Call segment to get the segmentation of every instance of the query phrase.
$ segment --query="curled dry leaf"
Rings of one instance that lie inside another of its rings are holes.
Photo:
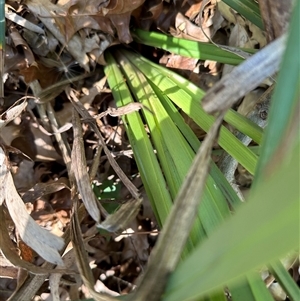
[[[116,232],[120,230],[125,230],[128,225],[137,215],[140,209],[140,207],[142,203],[142,199],[133,199],[128,201],[124,204],[114,213],[106,217],[105,221],[98,225],[98,227],[110,232]]]
[[[24,52],[26,60],[26,63],[30,66],[34,63],[35,59],[33,54],[30,48],[26,42],[21,36],[18,31],[18,30],[13,27],[9,30],[11,31],[10,36],[12,39],[15,46],[21,46]]]
[[[27,103],[26,99],[21,99],[18,101],[6,111],[0,115],[0,129],[5,126],[14,119],[21,114],[22,111],[26,108],[27,104]]]
[[[16,267],[24,269],[29,272],[33,274],[38,274],[61,273],[73,273],[73,271],[65,269],[49,269],[37,266],[31,263],[20,258],[18,254],[14,251],[15,247],[12,242],[7,231],[7,226],[5,222],[5,218],[3,210],[3,206],[0,206],[0,247],[3,254],[9,262]],[[4,266],[1,261],[0,267],[2,268]],[[70,269],[70,266],[66,267]],[[9,265],[9,263],[5,264]],[[1,254],[0,257],[1,260]]]
[[[224,20],[220,13],[216,8],[216,1],[207,1],[204,3],[202,2],[191,6],[189,11],[184,15],[180,12],[176,15],[175,24],[176,31],[173,30],[173,35],[175,36],[197,41],[207,42],[214,36],[216,32],[221,26],[222,21]],[[194,12],[198,10],[198,13]],[[192,23],[192,21],[195,17],[195,19]]]
[[[63,239],[56,236],[46,230],[39,227],[27,212],[24,204],[15,187],[12,176],[8,168],[8,162],[4,150],[0,147],[0,174],[1,200],[0,198],[1,205],[5,199],[5,201],[10,215],[13,220],[22,240],[43,258],[48,261],[55,264],[62,264],[61,258],[58,252],[63,247],[64,243]]]

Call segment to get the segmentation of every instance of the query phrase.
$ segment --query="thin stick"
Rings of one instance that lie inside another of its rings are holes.
[[[5,16],[5,2],[4,0],[0,0],[0,105],[3,105],[4,103],[4,84],[3,82],[4,70],[5,48],[5,31],[6,27]]]

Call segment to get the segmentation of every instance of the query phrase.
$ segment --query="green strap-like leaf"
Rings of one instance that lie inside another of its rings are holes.
[[[191,256],[181,263],[171,277],[163,301],[175,301],[192,300],[216,288],[238,279],[238,277],[266,263],[285,254],[294,248],[298,248],[299,236],[298,230],[299,220],[299,206],[298,201],[299,197],[297,189],[300,181],[298,168],[299,160],[300,144],[298,143],[286,161],[282,161],[279,169],[268,179],[258,185],[247,203],[239,208],[234,216],[229,219],[202,244],[195,250]]]
[[[179,107],[200,126],[203,130],[207,132],[213,123],[215,118],[204,112],[200,105],[200,100],[204,93],[199,88],[197,95],[192,95],[188,93],[189,88],[193,88],[194,85],[185,79],[177,75],[173,72],[149,62],[147,59],[130,52],[126,52],[126,55],[131,62],[155,85]],[[226,128],[222,126],[218,142],[223,149],[231,155],[252,174],[254,173],[257,160],[257,156],[249,149],[245,146]]]
[[[210,43],[192,41],[181,38],[178,38],[155,32],[151,32],[135,29],[132,34],[135,41],[147,45],[163,49],[172,53],[187,57],[195,58],[203,60],[210,60],[215,61],[226,64],[237,65],[243,61],[244,59],[237,55],[233,53],[222,49]],[[255,53],[255,50],[251,49],[241,49],[250,53]]]
[[[145,131],[144,126],[138,113],[134,112],[123,117],[129,139],[134,151],[135,160],[139,168],[142,179],[153,209],[160,226],[163,224],[170,210],[172,203],[172,201],[158,163],[151,143]],[[112,56],[108,52],[106,56],[108,65],[105,68],[105,72],[108,77],[108,82],[114,96],[114,98],[118,106],[123,106],[133,101],[132,97],[126,83],[120,70]],[[147,160],[142,161],[143,157]]]
[[[243,16],[261,29],[264,29],[263,23],[261,18],[260,11],[258,4],[254,1],[250,0],[221,0],[235,10]]]

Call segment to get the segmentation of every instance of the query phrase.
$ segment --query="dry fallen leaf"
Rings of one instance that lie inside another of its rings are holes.
[[[84,204],[88,212],[91,216],[97,223],[100,222],[100,213],[96,198],[94,193],[92,190],[90,181],[89,176],[86,169],[87,163],[86,165],[86,160],[83,142],[81,125],[78,114],[74,109],[73,111],[73,119],[74,141],[72,151],[72,160],[71,167],[75,176],[76,181],[78,189]]]
[[[120,230],[126,229],[126,228],[131,221],[136,217],[139,211],[140,207],[142,203],[142,199],[131,199],[133,200],[129,200],[118,209],[115,213],[111,214],[106,217],[105,221],[99,224],[98,227],[110,232],[116,232]]]
[[[84,46],[82,40],[78,34],[74,34],[67,44],[65,33],[60,31],[60,29],[53,21],[53,16],[54,18],[53,12],[56,12],[57,14],[66,15],[66,10],[65,10],[57,5],[52,4],[49,0],[27,0],[26,4],[29,10],[36,16],[41,19],[44,25],[56,38],[62,45],[66,47],[69,52],[75,59],[80,65],[83,68],[89,73],[89,61],[88,57],[86,53],[82,51]]]
[[[120,0],[118,1],[109,1],[108,4],[100,9],[99,14],[107,17],[112,22],[115,27],[117,31],[120,42],[129,43],[133,40],[132,39],[129,28],[129,24],[132,11],[139,7],[143,4],[145,0]]]
[[[15,187],[13,179],[8,167],[8,163],[5,152],[1,146],[0,149],[0,180],[1,194],[0,205],[5,201],[7,207],[10,215],[22,240],[42,257],[49,262],[57,264],[62,264],[62,261],[58,251],[63,247],[64,243],[63,239],[56,236],[46,230],[39,227],[27,212],[24,204]]]
[[[26,262],[26,258],[21,259],[19,255],[15,251],[15,247],[11,240],[11,239],[7,230],[7,226],[5,220],[5,216],[3,211],[3,206],[0,206],[0,244],[1,250],[6,259],[14,266],[17,268],[21,268],[33,274],[38,274],[61,273],[68,273],[72,272],[71,270],[61,269],[52,270],[54,269],[48,269],[34,265],[28,260],[32,259],[30,252]],[[1,269],[3,268],[3,260],[0,265]],[[24,246],[23,251],[25,250],[26,246]],[[69,266],[65,268],[71,268]],[[1,260],[1,253],[0,258]],[[24,251],[23,254],[24,257]]]

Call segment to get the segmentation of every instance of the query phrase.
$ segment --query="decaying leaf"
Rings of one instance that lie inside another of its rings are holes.
[[[137,215],[139,211],[140,207],[142,203],[142,199],[139,199],[135,200],[133,199],[128,201],[124,204],[114,213],[106,217],[105,221],[99,224],[98,227],[106,230],[110,232],[116,232],[120,230],[125,230],[128,225]]]
[[[61,273],[74,273],[70,270],[62,269],[55,269],[57,270],[43,268],[35,265],[25,260],[20,258],[18,254],[14,251],[15,247],[12,242],[7,230],[7,226],[5,222],[5,216],[3,211],[3,206],[0,206],[0,247],[3,254],[9,262],[18,268],[20,268],[24,269],[33,274],[38,274]],[[0,267],[2,266],[4,265],[0,265]]]
[[[53,12],[60,13],[58,14],[64,15],[66,14],[65,10],[58,6],[53,4],[47,0],[27,0],[26,3],[30,11],[41,18],[45,27],[52,33],[61,44],[66,46],[67,49],[70,53],[80,65],[84,69],[89,72],[89,60],[87,54],[83,52],[83,46],[82,40],[79,35],[75,34],[70,39],[67,44],[65,34],[60,31],[59,27],[55,26],[53,19]]]
[[[175,36],[197,41],[207,42],[214,36],[216,32],[221,26],[223,19],[220,13],[216,8],[216,1],[205,1],[205,3],[202,2],[191,6],[190,10],[185,15],[180,12],[176,15],[175,24],[175,30],[172,30],[172,34]],[[200,9],[201,5],[204,8]]]
[[[258,1],[261,11],[261,15],[263,20],[266,33],[269,42],[280,36],[282,34],[287,30],[290,19],[291,12],[293,7],[293,0],[281,1],[280,0],[274,1],[264,0],[266,1]]]
[[[5,126],[14,119],[21,114],[22,111],[26,108],[27,104],[26,99],[23,98],[18,101],[6,111],[0,115],[0,129]]]
[[[89,176],[87,172],[86,167],[87,166],[86,161],[83,142],[81,124],[77,112],[73,109],[73,117],[74,123],[73,127],[74,133],[74,141],[72,151],[72,169],[74,173],[78,189],[84,204],[88,212],[91,216],[97,223],[100,222],[100,213],[99,209],[95,195],[92,190],[90,181]]]
[[[121,0],[119,1],[109,1],[109,4],[101,9],[100,14],[108,17],[116,28],[120,42],[129,43],[133,40],[132,39],[129,29],[129,23],[131,14],[133,10],[139,7],[143,4],[145,0]]]
[[[36,199],[44,195],[45,195],[56,192],[68,187],[66,183],[62,181],[54,181],[56,182],[48,183],[38,183],[33,186],[35,187],[33,187],[22,196],[22,198],[25,203],[29,202],[33,202]]]
[[[13,41],[15,46],[21,46],[23,50],[25,55],[26,61],[29,66],[33,64],[35,60],[34,56],[30,48],[27,44],[25,40],[24,40],[16,29],[12,27],[10,35]]]
[[[1,173],[0,181],[1,193],[1,205],[4,199],[10,215],[15,224],[18,232],[23,241],[34,250],[42,257],[49,262],[57,264],[62,264],[62,261],[58,251],[63,247],[64,243],[63,239],[56,236],[44,229],[40,228],[28,214],[24,204],[15,187],[12,176],[7,165],[8,164],[5,152],[1,146],[0,149],[0,165]]]
[[[94,289],[94,278],[91,270],[88,263],[88,258],[87,253],[84,247],[84,242],[80,228],[77,210],[77,201],[75,200],[74,212],[71,221],[72,233],[72,237],[71,237],[76,258],[76,262],[84,283],[92,297],[97,301],[116,301],[112,298],[107,295],[97,293]]]
[[[193,58],[189,58],[178,55],[173,54],[169,54],[162,57],[162,58],[160,61],[161,65],[165,63],[167,67],[179,69],[189,70],[193,71],[196,67],[198,60],[198,59]]]

